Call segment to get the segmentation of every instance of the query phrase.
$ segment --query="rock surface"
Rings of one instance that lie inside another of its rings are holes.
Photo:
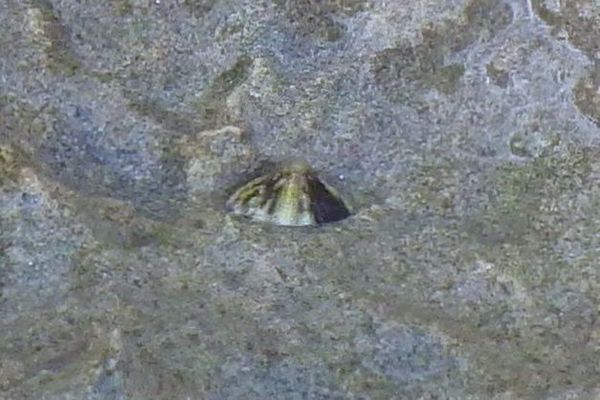
[[[170,0],[3,0],[0,9],[0,399],[503,399],[590,399],[600,397],[600,234],[600,8],[596,0],[350,0],[340,1]],[[354,205],[355,215],[339,223],[316,228],[284,229],[235,218],[223,212],[223,201],[235,186],[273,164],[291,158],[304,158]]]

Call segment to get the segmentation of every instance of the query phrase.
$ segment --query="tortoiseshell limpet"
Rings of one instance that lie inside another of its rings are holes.
[[[338,221],[350,217],[350,211],[347,205],[340,197],[337,191],[321,180],[313,169],[306,162],[294,162],[274,172],[252,180],[235,191],[226,202],[226,209],[234,214],[244,216],[253,220],[285,226],[308,226]]]

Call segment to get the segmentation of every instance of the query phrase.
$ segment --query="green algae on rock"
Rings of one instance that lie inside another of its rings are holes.
[[[0,145],[0,187],[1,187],[11,181],[15,181],[18,176],[21,162],[19,158],[19,154],[12,147]]]
[[[348,207],[333,188],[321,181],[315,172],[306,163],[298,162],[289,165],[276,172],[257,178],[244,185],[232,194],[226,204],[226,208],[234,214],[245,216],[255,220],[286,226],[306,226],[338,221],[347,218],[350,214]]]

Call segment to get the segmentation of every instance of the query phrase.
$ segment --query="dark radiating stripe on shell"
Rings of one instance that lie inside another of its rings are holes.
[[[273,190],[273,183],[271,179],[269,179],[264,182],[262,186],[264,190],[261,194],[261,198],[259,200],[258,206],[261,208],[266,207],[267,203],[272,196]]]
[[[258,195],[262,186],[264,182],[264,178],[258,178],[255,180],[250,182],[244,186],[240,189],[238,191],[235,195],[235,201],[239,203],[244,206],[248,205],[249,201],[254,198]]]
[[[241,204],[241,205],[246,206],[250,200],[256,196],[257,195],[259,191],[259,186],[255,186],[244,191],[239,195],[238,199]]]
[[[271,200],[268,206],[267,212],[269,215],[273,215],[281,198],[282,187],[281,186],[276,188],[275,187],[276,180],[272,180],[270,187],[270,190],[266,196],[265,196],[267,200]]]
[[[351,214],[344,203],[328,190],[328,188],[315,176],[309,176],[307,179],[311,210],[317,223],[325,223],[338,221],[346,218]]]
[[[248,209],[250,201],[258,195],[260,189],[259,186],[256,186],[242,192],[236,197],[234,202],[232,202],[231,206],[235,208],[236,203],[244,209]]]
[[[262,197],[259,203],[259,208],[264,208],[268,205],[267,213],[272,214],[277,204],[278,198],[278,194],[280,189],[275,187],[279,179],[281,179],[281,174],[274,174],[262,181],[262,186],[264,189],[264,193],[262,193]]]

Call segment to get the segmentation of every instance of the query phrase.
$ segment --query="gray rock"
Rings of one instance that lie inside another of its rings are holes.
[[[0,6],[0,399],[529,399],[593,399],[600,393],[598,310],[600,306],[599,236],[600,10],[595,1],[463,0],[142,1],[6,0]],[[351,204],[355,215],[334,225],[295,229],[258,224],[226,214],[222,203],[238,185],[294,157],[305,160]]]

